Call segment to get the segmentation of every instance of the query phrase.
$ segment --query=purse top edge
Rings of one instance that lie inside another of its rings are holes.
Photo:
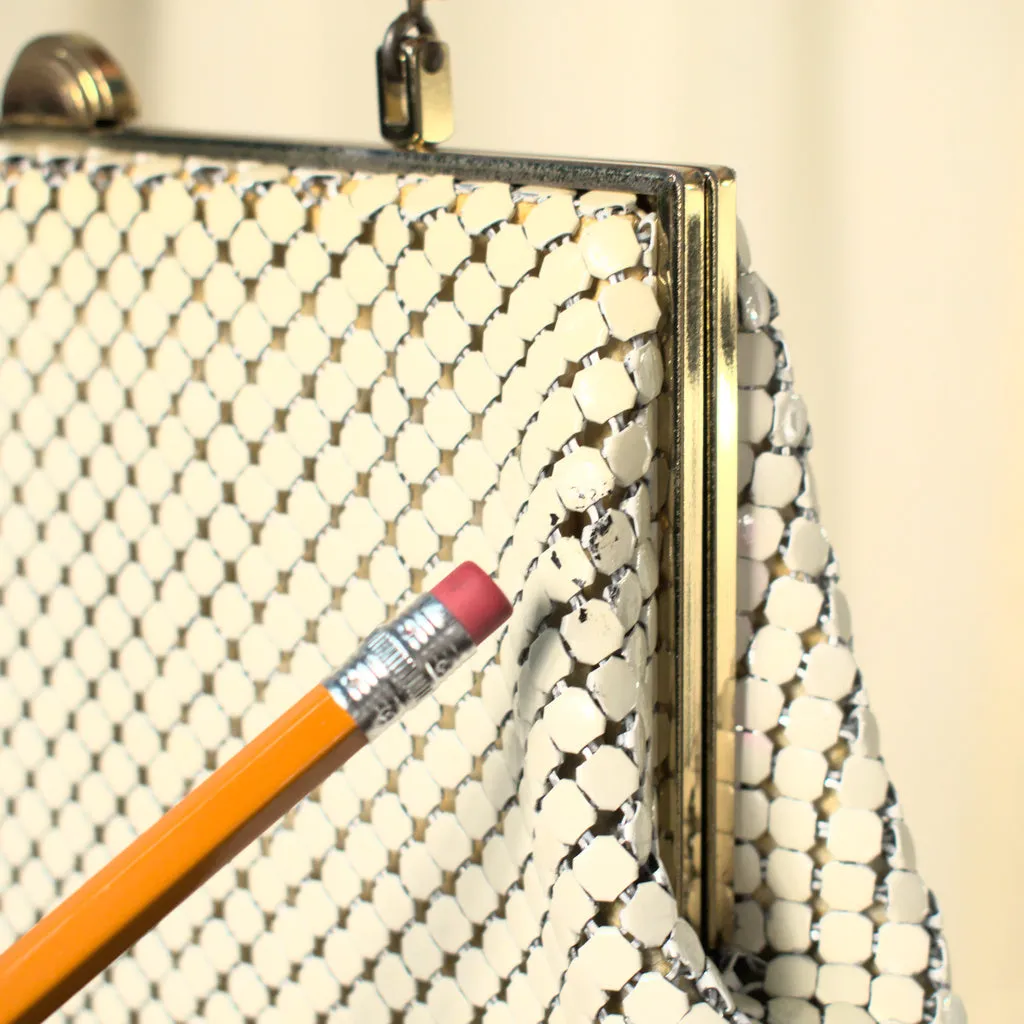
[[[732,178],[732,171],[717,165],[670,164],[464,151],[403,151],[349,143],[330,144],[282,139],[264,139],[133,129],[114,131],[85,132],[3,125],[0,129],[0,143],[31,140],[74,151],[90,146],[111,150],[143,151],[238,161],[253,160],[313,170],[352,169],[383,173],[416,173],[453,174],[463,178],[588,189],[625,190],[660,198],[685,186],[702,187],[709,177],[717,181]]]

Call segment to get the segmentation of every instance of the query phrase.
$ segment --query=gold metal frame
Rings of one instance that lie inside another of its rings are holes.
[[[735,761],[733,752],[736,610],[737,431],[736,420],[736,212],[734,175],[727,168],[678,168],[678,207],[665,219],[674,266],[676,428],[672,452],[679,466],[678,485],[669,491],[676,503],[672,534],[677,546],[671,564],[677,581],[675,625],[677,636],[674,706],[676,710],[668,797],[660,806],[681,829],[670,860],[675,871],[673,880],[689,920],[698,925],[706,943],[728,937],[732,924]]]
[[[732,707],[735,673],[737,462],[736,397],[736,236],[735,187],[732,171],[717,167],[675,167],[538,159],[495,155],[402,151],[206,138],[119,130],[135,110],[129,87],[117,66],[101,49],[75,37],[45,37],[22,50],[6,86],[1,139],[16,137],[71,149],[91,144],[117,149],[267,162],[295,167],[450,174],[467,179],[630,191],[646,198],[659,223],[658,272],[671,316],[665,353],[676,413],[665,443],[678,474],[667,503],[666,570],[678,583],[663,606],[661,622],[677,636],[673,662],[659,681],[658,699],[668,703],[674,726],[665,760],[669,771],[659,790],[663,860],[673,869],[673,883],[685,913],[710,943],[727,935],[731,925],[734,772]]]

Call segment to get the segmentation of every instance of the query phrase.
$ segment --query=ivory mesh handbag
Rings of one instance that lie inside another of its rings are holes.
[[[555,1024],[773,1021],[777,1024],[961,1024],[935,902],[919,875],[852,651],[849,616],[808,480],[810,433],[768,292],[736,231],[731,174],[724,171],[271,145],[110,131],[64,73],[97,50],[69,40],[41,45],[57,76],[12,74],[0,142],[0,411],[0,946],[6,946],[348,654],[369,631],[466,557],[492,572],[515,606],[504,633],[180,907],[52,1019],[80,1023],[195,1021],[271,1024]],[[423,23],[402,51],[411,63],[432,40]],[[403,97],[414,115],[430,90]]]

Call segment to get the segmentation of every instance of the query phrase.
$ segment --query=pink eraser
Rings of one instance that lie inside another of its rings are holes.
[[[504,623],[512,613],[512,607],[503,592],[487,573],[473,562],[467,561],[460,564],[431,590],[432,595],[445,606],[466,630],[475,644],[479,644]]]

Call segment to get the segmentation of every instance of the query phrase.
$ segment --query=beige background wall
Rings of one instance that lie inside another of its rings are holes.
[[[459,147],[732,164],[740,173],[741,205],[759,268],[779,295],[801,389],[809,397],[816,440],[815,463],[826,524],[840,553],[857,626],[859,657],[883,726],[884,748],[917,840],[920,865],[942,898],[958,983],[976,1023],[1008,1019],[1024,933],[1024,694],[1020,650],[1024,604],[1022,277],[1024,273],[1024,63],[1024,3],[994,0],[731,0],[449,0],[435,4],[437,23],[455,52]],[[0,64],[33,34],[72,27],[106,41],[134,74],[148,124],[221,132],[357,140],[376,136],[372,51],[399,0],[41,0],[26,6],[9,0],[0,10]]]

